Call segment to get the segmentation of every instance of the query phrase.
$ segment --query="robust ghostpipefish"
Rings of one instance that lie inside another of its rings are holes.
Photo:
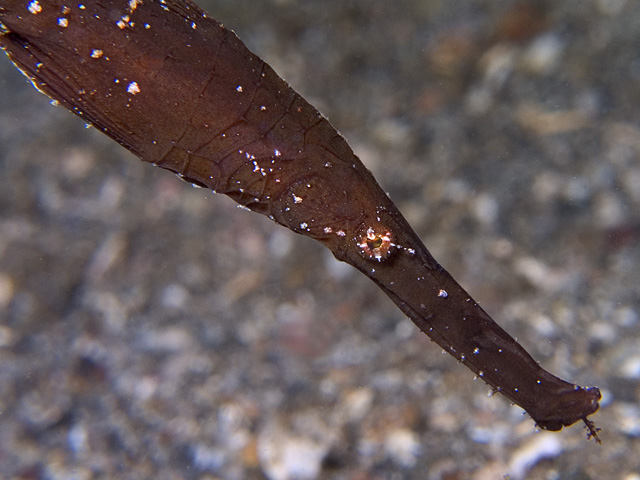
[[[261,213],[297,233],[314,238],[329,248],[337,259],[349,263],[373,280],[422,331],[496,390],[528,412],[539,427],[554,431],[583,419],[591,436],[598,440],[596,427],[587,417],[599,409],[600,390],[595,387],[581,387],[560,379],[545,370],[471,298],[469,294],[437,263],[405,219],[334,127],[272,70],[270,66],[248,50],[237,36],[188,0],[98,0],[85,2],[53,0],[4,0],[0,5],[1,45],[11,59],[39,89],[146,161],[178,174],[184,180],[226,195],[255,212]]]

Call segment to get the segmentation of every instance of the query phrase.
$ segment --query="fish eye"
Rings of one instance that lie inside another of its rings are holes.
[[[390,230],[381,225],[373,227],[369,226],[362,230],[356,237],[356,241],[359,252],[364,258],[381,262],[390,257],[393,253],[395,249],[394,236]]]

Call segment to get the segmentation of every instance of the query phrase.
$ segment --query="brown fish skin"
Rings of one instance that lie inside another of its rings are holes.
[[[424,245],[373,177],[330,123],[228,30],[188,0],[152,1],[103,0],[70,5],[58,0],[37,1],[11,0],[0,5],[1,46],[35,86],[146,161],[179,174],[183,179],[224,194],[300,234],[314,238],[329,248],[338,259],[349,263],[373,280],[423,332],[495,389],[527,411],[540,428],[557,431],[582,419],[597,441],[597,429],[587,417],[599,409],[600,390],[573,385],[545,371],[513,338],[506,333],[432,257]]]

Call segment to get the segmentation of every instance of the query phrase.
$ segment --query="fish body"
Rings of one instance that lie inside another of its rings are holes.
[[[230,31],[188,0],[105,0],[71,4],[57,0],[7,0],[0,4],[1,46],[36,87],[146,161],[173,172],[186,181],[229,196],[242,205],[266,216],[295,232],[316,239],[330,249],[336,258],[352,265],[373,280],[425,334],[500,393],[527,411],[540,428],[557,431],[582,419],[597,441],[597,429],[587,417],[599,409],[600,391],[595,387],[582,387],[563,380],[544,370],[517,342],[492,319],[431,255],[413,229],[335,128]]]

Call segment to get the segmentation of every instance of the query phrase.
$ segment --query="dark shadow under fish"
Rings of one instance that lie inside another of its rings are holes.
[[[587,417],[597,411],[601,394],[597,387],[584,388],[562,380],[546,371],[470,297],[468,293],[437,263],[401,214],[329,121],[310,105],[232,33],[188,0],[111,0],[71,3],[54,0],[8,0],[0,4],[1,44],[11,59],[39,89],[146,161],[176,173],[187,181],[230,196],[239,203],[297,232],[322,242],[338,259],[349,263],[373,280],[423,332],[496,390],[528,412],[539,427],[555,431],[583,419],[591,436],[598,440],[596,427]]]

